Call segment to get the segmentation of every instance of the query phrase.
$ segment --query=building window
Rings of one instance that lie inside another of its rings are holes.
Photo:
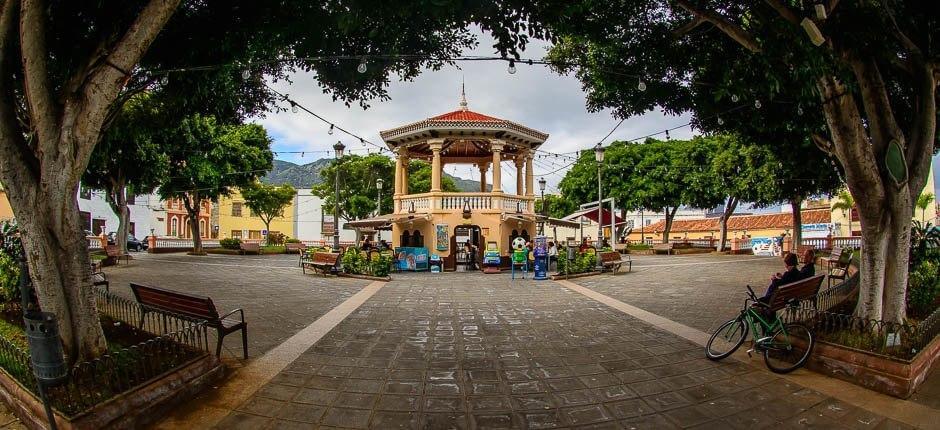
[[[260,239],[262,238],[260,230],[250,230],[248,233],[248,239]]]
[[[239,238],[239,240],[242,236],[242,231],[240,230],[232,230],[231,233],[231,237],[234,238]]]
[[[206,234],[206,225],[205,220],[199,220],[200,237],[204,238],[207,237]]]
[[[646,219],[645,221],[645,225],[650,225],[652,220],[650,219]]]
[[[232,205],[231,216],[236,217],[241,217],[242,215],[242,203],[233,203]]]
[[[172,217],[171,220],[171,224],[170,235],[176,237],[174,236],[178,236],[178,220],[176,217]]]
[[[83,199],[88,200],[91,198],[91,190],[86,187],[83,185],[80,186],[79,194],[79,198]]]
[[[82,228],[86,235],[90,235],[93,234],[92,231],[91,215],[90,212],[80,211],[80,216],[82,224]]]

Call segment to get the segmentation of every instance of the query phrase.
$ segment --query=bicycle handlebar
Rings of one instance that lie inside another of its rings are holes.
[[[751,289],[750,285],[748,285],[746,286],[749,293],[750,297],[756,301],[757,299],[756,295],[752,288]]]

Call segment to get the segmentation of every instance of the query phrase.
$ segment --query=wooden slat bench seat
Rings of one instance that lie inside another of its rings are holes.
[[[285,245],[285,249],[287,253],[300,253],[307,247],[302,243],[286,243]]]
[[[105,248],[106,253],[108,258],[118,262],[123,258],[127,263],[130,259],[130,255],[126,253],[122,253],[117,245],[107,245]]]
[[[653,245],[653,250],[654,254],[663,251],[669,255],[673,252],[674,248],[673,243],[658,243]]]
[[[318,252],[314,252],[311,256],[301,261],[303,273],[306,273],[306,268],[309,267],[316,273],[318,272],[324,274],[329,273],[337,264],[340,257],[340,253]]]
[[[825,275],[820,274],[802,280],[779,286],[774,292],[767,302],[768,310],[775,311],[782,309],[792,303],[797,303],[805,300],[814,299],[818,293]]]
[[[832,249],[830,256],[824,259],[827,265],[828,277],[828,281],[831,287],[832,279],[846,280],[848,269],[851,258],[852,252],[840,246],[837,246]]]
[[[242,331],[243,352],[244,358],[248,359],[247,340],[247,323],[244,318],[244,313],[241,307],[221,316],[210,298],[199,296],[171,290],[131,283],[130,286],[138,302],[147,306],[207,321],[208,326],[216,329],[218,338],[216,355],[220,357],[222,342],[225,336],[238,330]],[[146,310],[143,310],[141,316],[141,325],[142,327]],[[232,318],[235,313],[240,314],[240,319]]]
[[[609,251],[607,252],[601,252],[599,255],[602,265],[606,271],[610,271],[615,273],[620,271],[623,263],[627,263],[630,271],[632,271],[632,261],[628,254],[626,260],[622,260],[622,257],[620,253],[615,251]]]
[[[242,242],[240,245],[240,250],[242,255],[246,254],[251,253],[259,255],[261,254],[261,249],[259,243],[251,243]]]

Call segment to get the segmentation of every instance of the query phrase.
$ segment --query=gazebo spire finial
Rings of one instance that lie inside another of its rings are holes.
[[[465,83],[463,78],[462,76],[461,94],[459,106],[462,111],[466,111],[468,110],[468,106],[466,98],[465,89]]]

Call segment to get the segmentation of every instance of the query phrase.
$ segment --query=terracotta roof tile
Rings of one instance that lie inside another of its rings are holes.
[[[468,110],[458,110],[429,118],[429,120],[436,121],[502,121],[500,119],[492,117]]]
[[[728,221],[728,230],[747,230],[778,229],[792,228],[792,214],[788,213],[733,216]],[[718,218],[705,218],[701,219],[675,220],[670,233],[689,232],[718,231],[719,227]],[[827,223],[831,222],[831,211],[827,209],[820,209],[816,210],[802,210],[802,224],[810,224]],[[663,231],[665,224],[663,220],[646,227],[645,231],[659,233]]]

